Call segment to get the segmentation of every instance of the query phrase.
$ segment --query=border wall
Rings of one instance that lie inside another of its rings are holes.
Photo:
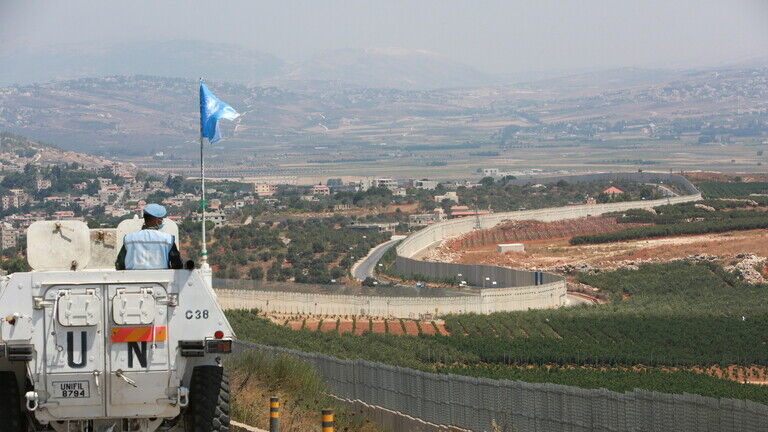
[[[235,289],[234,285],[216,290],[220,303],[224,309],[259,309],[270,313],[329,315],[356,315],[414,319],[439,316],[443,314],[466,313],[486,314],[499,311],[556,308],[567,304],[567,286],[563,277],[554,274],[519,270],[499,266],[430,262],[420,260],[416,257],[426,249],[448,238],[476,230],[477,218],[461,218],[433,224],[407,237],[398,245],[394,270],[404,275],[419,275],[442,278],[452,278],[461,273],[461,279],[476,287],[482,287],[478,293],[438,297],[353,295],[300,293],[275,290]],[[508,220],[537,220],[545,222],[590,216],[636,208],[644,208],[701,200],[701,194],[689,181],[680,175],[657,173],[613,173],[547,177],[524,178],[513,180],[515,184],[548,183],[564,180],[571,182],[589,182],[610,180],[655,183],[673,183],[690,194],[656,200],[573,206],[491,214],[480,216],[480,228],[486,229]]]
[[[462,235],[477,228],[478,222],[480,229],[488,229],[508,220],[535,220],[545,222],[593,216],[611,212],[642,208],[650,208],[667,204],[676,204],[701,200],[701,195],[694,185],[680,174],[644,173],[635,173],[586,174],[569,176],[523,178],[512,180],[514,184],[550,183],[562,180],[571,182],[618,181],[629,181],[651,183],[673,183],[689,194],[661,199],[644,201],[629,201],[625,202],[561,207],[498,213],[444,221],[433,224],[407,237],[397,247],[397,257],[394,269],[402,274],[419,274],[429,276],[443,276],[442,272],[448,271],[454,276],[453,269],[447,270],[416,258],[425,250],[446,239]]]
[[[484,289],[478,294],[472,294],[438,297],[401,297],[323,294],[220,288],[215,291],[222,309],[257,309],[274,313],[290,314],[335,315],[350,315],[416,319],[431,318],[445,314],[468,313],[480,313],[485,314],[497,311],[556,307],[566,303],[566,283],[562,278],[550,283],[520,287]]]
[[[256,350],[274,355],[286,354],[303,360],[314,366],[335,397],[365,403],[433,424],[451,426],[478,432],[491,431],[491,422],[495,421],[500,431],[511,432],[755,432],[768,430],[768,406],[749,401],[714,398],[688,394],[669,394],[639,390],[621,393],[602,389],[588,389],[552,384],[489,379],[447,374],[435,374],[360,360],[346,360],[319,354],[240,341],[235,341],[235,351]]]

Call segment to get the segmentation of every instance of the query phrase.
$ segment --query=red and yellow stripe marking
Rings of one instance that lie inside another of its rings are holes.
[[[111,343],[136,342],[150,342],[154,341],[161,342],[166,341],[167,337],[166,327],[162,326],[154,327],[151,326],[147,327],[125,327],[113,328],[111,331]]]

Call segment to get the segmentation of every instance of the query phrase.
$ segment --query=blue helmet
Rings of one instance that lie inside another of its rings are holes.
[[[152,216],[158,218],[163,218],[166,216],[167,212],[166,208],[159,204],[152,203],[145,206],[143,210],[144,214]]]

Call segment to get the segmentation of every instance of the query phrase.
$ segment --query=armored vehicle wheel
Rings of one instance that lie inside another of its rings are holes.
[[[0,432],[22,432],[26,431],[25,424],[25,413],[22,412],[21,401],[21,397],[17,383],[16,377],[13,372],[0,372]]]
[[[228,432],[230,423],[230,407],[229,380],[222,367],[214,366],[199,366],[194,368],[191,379],[190,388],[189,404],[185,410],[185,432]]]

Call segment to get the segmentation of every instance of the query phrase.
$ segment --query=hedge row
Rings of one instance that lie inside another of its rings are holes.
[[[756,216],[755,217],[728,219],[707,220],[699,222],[677,223],[665,225],[648,226],[632,228],[620,231],[588,235],[574,236],[570,241],[571,245],[605,243],[630,240],[671,236],[713,233],[741,230],[761,229],[768,228],[768,216]]]

